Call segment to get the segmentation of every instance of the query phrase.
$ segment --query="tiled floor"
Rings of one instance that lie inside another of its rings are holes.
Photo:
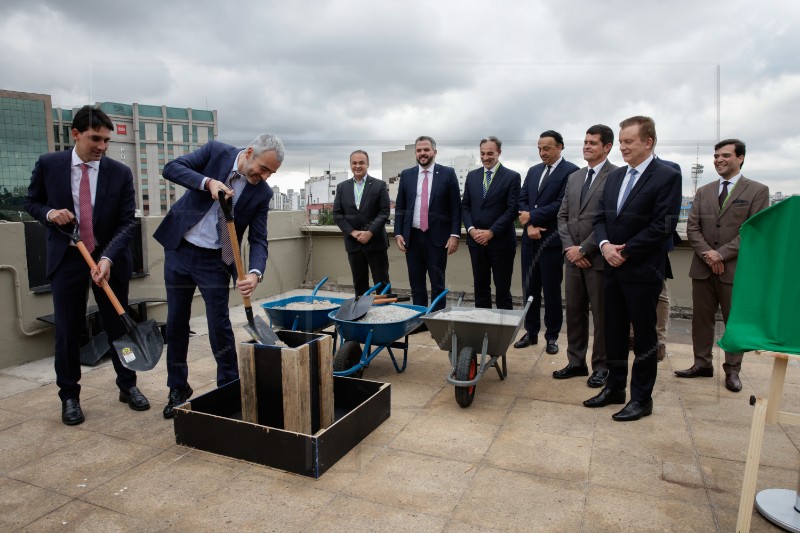
[[[392,383],[392,414],[382,425],[318,481],[176,445],[172,424],[160,415],[167,394],[164,359],[153,371],[140,375],[139,385],[154,406],[148,412],[133,412],[117,400],[112,367],[106,362],[84,374],[81,401],[88,420],[75,428],[62,425],[51,361],[0,370],[0,530],[49,531],[461,531],[734,531],[752,414],[750,394],[766,395],[772,359],[748,354],[742,376],[744,391],[735,395],[724,388],[719,357],[714,379],[678,380],[671,371],[691,366],[691,347],[686,343],[686,321],[673,320],[669,357],[659,365],[653,416],[628,424],[610,420],[615,408],[585,409],[580,402],[596,393],[581,378],[559,381],[549,375],[565,364],[565,337],[560,338],[561,353],[548,356],[541,345],[508,352],[509,377],[504,382],[491,370],[479,384],[473,406],[463,409],[456,404],[452,387],[444,383],[449,360],[427,333],[413,336],[407,372],[397,375],[385,353],[376,357],[364,378]],[[797,487],[800,428],[767,426],[757,489]],[[193,321],[197,334],[190,343],[190,382],[198,395],[214,388],[215,367],[208,344],[203,316]],[[800,373],[792,366],[787,377],[783,408],[800,411]],[[752,531],[777,530],[754,511]],[[244,322],[241,306],[232,310],[234,325]]]

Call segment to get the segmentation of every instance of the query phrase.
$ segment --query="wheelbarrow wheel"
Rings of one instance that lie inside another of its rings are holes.
[[[355,366],[360,362],[362,351],[361,345],[357,342],[353,341],[347,341],[335,352],[333,360],[333,370],[339,372],[349,370]],[[364,369],[362,368],[352,374],[351,377],[359,378],[363,378]]]
[[[475,378],[477,371],[477,358],[474,348],[470,347],[463,347],[459,354],[456,367],[456,379],[459,381],[469,381]],[[476,385],[465,387],[455,386],[455,397],[458,404],[462,407],[468,407],[472,402],[474,398]]]

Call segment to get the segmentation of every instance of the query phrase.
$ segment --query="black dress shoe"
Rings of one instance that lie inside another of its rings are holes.
[[[588,368],[585,366],[575,366],[568,364],[567,366],[559,370],[553,371],[553,377],[556,379],[565,379],[578,376],[588,376]]]
[[[547,340],[546,349],[546,353],[550,354],[554,354],[558,353],[559,350],[558,345],[556,340]],[[587,374],[583,374],[588,376],[588,371]]]
[[[120,390],[119,397],[119,402],[127,403],[132,410],[139,411],[144,411],[149,409],[150,405],[147,399],[138,388],[134,386],[126,390]]]
[[[163,411],[164,418],[170,418],[174,417],[174,408],[187,401],[192,396],[193,392],[192,388],[188,385],[183,389],[171,388],[168,397],[168,402]]]
[[[701,367],[694,365],[688,369],[676,371],[674,372],[675,376],[682,378],[711,377],[713,377],[713,367]]]
[[[609,374],[609,370],[594,370],[592,374],[587,381],[587,385],[592,388],[598,388],[603,387],[606,383]]]
[[[520,340],[514,343],[514,348],[521,349],[531,345],[534,345],[538,343],[538,336],[530,336],[527,332]]]
[[[625,404],[626,398],[626,394],[624,389],[619,391],[612,391],[606,386],[599,394],[583,402],[584,406],[592,408],[603,407],[610,404]]]
[[[742,385],[737,372],[731,372],[726,375],[725,384],[727,389],[733,392],[740,392],[742,389]]]
[[[636,400],[632,400],[626,404],[624,408],[618,412],[612,415],[612,418],[617,421],[633,421],[652,414],[653,406],[653,402],[652,399],[647,402],[640,402]]]
[[[62,422],[67,425],[77,425],[84,422],[85,418],[78,399],[76,398],[69,398],[62,401]]]

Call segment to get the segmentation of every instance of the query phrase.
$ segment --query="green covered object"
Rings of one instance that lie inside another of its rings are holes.
[[[734,282],[731,309],[725,333],[718,343],[727,352],[738,352],[764,350],[800,355],[800,236],[800,197],[794,195],[754,215],[743,224],[740,232],[741,242]]]

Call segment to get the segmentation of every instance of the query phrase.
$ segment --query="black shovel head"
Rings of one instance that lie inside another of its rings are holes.
[[[153,369],[160,359],[163,350],[164,342],[159,329],[155,320],[149,320],[134,327],[126,334],[113,341],[113,345],[123,366],[134,371],[145,371]]]
[[[254,340],[259,343],[265,345],[274,345],[280,341],[280,340],[272,329],[266,323],[261,317],[255,316],[252,324],[248,322],[244,326],[245,330],[249,333]]]
[[[343,302],[337,313],[336,318],[345,321],[352,321],[357,320],[364,316],[369,310],[376,296],[371,294],[370,295],[362,296],[347,300]]]

